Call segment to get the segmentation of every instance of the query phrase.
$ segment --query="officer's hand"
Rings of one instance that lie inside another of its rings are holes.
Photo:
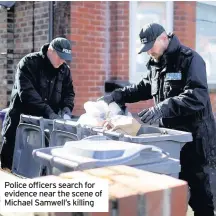
[[[61,110],[60,110],[58,114],[62,117],[62,118],[66,115],[70,117],[71,117],[72,113],[70,109],[67,107],[65,107]]]
[[[98,101],[102,100],[109,105],[110,103],[114,101],[114,100],[111,94],[110,94],[103,96],[96,100]]]
[[[49,119],[62,119],[60,116],[54,113],[52,113],[49,115]]]
[[[64,114],[63,117],[64,120],[70,120],[71,118],[72,117],[67,114]]]
[[[138,114],[138,115],[140,118],[142,122],[152,124],[154,123],[159,119],[163,117],[162,113],[158,107],[156,106],[154,107],[152,107],[148,109],[145,109],[139,113]]]

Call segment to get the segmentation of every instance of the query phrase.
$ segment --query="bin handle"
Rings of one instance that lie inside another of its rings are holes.
[[[152,146],[150,146],[146,145],[145,148],[141,149],[142,150],[137,151],[137,149],[134,150],[125,157],[113,159],[109,159],[101,161],[97,161],[97,165],[98,164],[103,166],[104,163],[115,164],[117,162],[122,163],[120,164],[125,163],[140,156],[141,152],[147,150],[152,149]],[[163,151],[162,149],[158,148],[156,149],[160,150],[163,153],[168,157],[169,155],[169,153]]]
[[[68,167],[68,166],[74,169],[74,170],[80,165],[76,162],[72,161],[58,157],[53,156],[51,159],[51,162],[50,160],[52,167],[55,163],[58,164],[63,165]]]
[[[43,117],[34,116],[30,115],[21,114],[20,119],[20,123],[32,124],[35,125],[40,126],[41,122],[42,120],[43,122]]]
[[[122,133],[120,133],[113,131],[106,130],[102,132],[106,135],[111,135],[119,138],[124,136],[124,134]]]
[[[107,166],[107,164],[112,166],[112,165],[123,164],[132,160],[136,158],[140,155],[140,153],[142,150],[138,152],[137,151],[130,153],[125,157],[118,158],[114,159],[109,159],[101,161],[97,161],[96,164],[96,165],[101,167],[102,166]]]
[[[103,132],[103,127],[97,126],[99,127],[89,127],[91,131],[96,132]],[[85,128],[87,128],[86,126]]]
[[[158,150],[162,153],[166,155],[168,158],[170,154],[162,149],[156,146],[153,147]]]
[[[92,166],[92,168],[106,166],[110,166],[119,164],[123,164],[134,159],[138,157],[143,150],[148,150],[153,147],[150,146],[146,146],[142,148],[138,148],[134,149],[130,152],[124,157],[120,157],[113,159],[114,158],[108,159],[89,162],[84,163],[80,164],[81,165],[80,166],[84,168]],[[57,156],[53,156],[52,160],[52,163],[60,163],[66,166],[72,166],[73,168],[77,168],[79,165],[76,161],[75,160],[71,161],[67,159],[62,158]]]
[[[111,139],[102,135],[91,135],[93,136],[88,136],[88,137],[81,139],[84,140],[95,140],[96,138],[97,141],[102,139],[99,138],[104,138],[101,140],[111,140]],[[100,139],[97,139],[98,138]]]
[[[63,157],[54,156],[41,152],[37,150],[34,150],[36,156],[44,159],[49,160],[51,165],[54,166],[54,164],[59,164],[71,167],[72,168],[75,170],[76,169],[80,166],[84,168],[93,168],[97,167],[110,166],[119,164],[123,164],[128,162],[138,157],[142,152],[143,151],[147,150],[152,149],[153,146],[147,145],[140,148],[138,148],[132,149],[132,151],[128,153],[125,157],[121,157],[113,159],[114,158],[98,161],[88,162],[80,164],[74,160],[72,161],[67,159],[61,158]],[[168,157],[169,154],[161,149],[157,147],[154,146],[154,147],[162,152]]]
[[[38,148],[37,150],[33,150],[33,153],[32,153],[34,157],[37,157],[48,160],[51,160],[53,156],[51,156],[48,154],[38,151]]]
[[[128,155],[128,156],[124,158],[110,159],[105,160],[101,161],[88,162],[80,164],[82,168],[93,168],[105,166],[109,166],[126,163],[127,162],[135,158],[141,154],[138,151],[137,153]],[[53,166],[56,164],[54,163],[62,165],[69,167],[68,166],[74,169],[76,169],[80,166],[79,165],[77,162],[71,161],[67,159],[65,159],[58,157],[54,156],[51,160],[51,165]]]
[[[119,133],[112,131],[107,130],[101,127],[92,127],[91,130],[95,132],[103,133],[105,135],[109,135],[114,136],[118,138],[125,136],[121,133]]]
[[[93,140],[97,138],[97,137],[101,138],[99,137],[103,138],[107,138],[104,140],[113,140],[108,137],[104,137],[103,135],[91,135],[93,136],[88,136],[88,137],[81,139],[84,140]],[[158,150],[162,153],[166,155],[168,158],[170,154],[162,149],[156,146],[153,147]],[[146,145],[144,146],[148,146],[150,145]]]

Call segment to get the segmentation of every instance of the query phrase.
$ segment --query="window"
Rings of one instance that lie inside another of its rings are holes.
[[[130,3],[130,56],[130,83],[136,83],[141,80],[142,77],[147,73],[146,64],[149,58],[146,53],[137,54],[141,47],[139,36],[140,31],[142,27],[148,23],[152,22],[156,22],[164,26],[166,31],[169,32],[173,31],[173,2],[158,2],[134,1]]]
[[[206,63],[207,78],[209,86],[211,89],[216,83],[216,72],[215,68],[216,56],[216,2],[197,2],[196,7],[196,51],[202,56]]]

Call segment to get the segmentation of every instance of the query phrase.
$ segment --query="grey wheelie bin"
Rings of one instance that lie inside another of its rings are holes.
[[[179,160],[174,159],[169,157],[167,153],[160,149],[154,146],[137,144],[120,141],[109,140],[106,136],[99,140],[98,136],[94,136],[78,141],[71,142],[66,142],[64,146],[45,148],[38,149],[33,151],[33,156],[38,163],[47,166],[49,170],[49,174],[57,175],[63,172],[78,170],[82,170],[94,168],[101,167],[124,164],[125,165],[132,166],[136,168],[153,172],[163,174],[169,175],[177,177],[180,167]]]
[[[60,146],[64,145],[66,141],[71,141],[80,140],[81,138],[81,131],[80,127],[77,123],[73,121],[55,120],[54,121],[53,126],[53,130],[51,134],[49,146],[52,147],[56,146]]]
[[[12,168],[12,172],[18,175],[31,178],[34,177],[40,176],[42,171],[42,167],[37,164],[32,157],[32,150],[46,147],[45,142],[45,140],[44,121],[42,117],[37,117],[31,116],[21,115],[20,120],[20,122],[17,128],[16,135],[14,152]]]
[[[20,122],[17,128],[13,160],[12,168],[12,172],[15,174],[30,178],[37,177],[37,176],[46,175],[46,167],[43,167],[36,163],[32,157],[32,150],[37,149],[51,146],[62,145],[69,140],[78,140],[81,136],[79,130],[79,126],[76,122],[72,121],[58,120],[51,120],[40,117],[25,115],[22,114],[20,118]]]
[[[53,131],[56,131],[60,133],[67,133],[72,134],[77,137],[77,141],[78,140],[88,137],[92,135],[97,135],[97,131],[96,133],[91,127],[81,127],[80,124],[74,121],[70,120],[54,120]],[[55,145],[62,145],[65,143],[61,143],[57,144],[57,140]]]
[[[193,140],[192,135],[191,133],[187,132],[170,129],[157,127],[146,125],[142,125],[136,136],[132,136],[115,132],[107,131],[106,131],[101,128],[92,128],[88,130],[93,131],[100,135],[102,135],[106,136],[111,139],[116,140],[133,143],[136,143],[146,145],[153,145],[160,148],[165,151],[169,153],[170,157],[177,159],[179,159],[180,155],[181,148],[183,147],[185,143],[190,142]]]

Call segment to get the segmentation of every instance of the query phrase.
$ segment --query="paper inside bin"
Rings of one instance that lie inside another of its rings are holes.
[[[117,115],[108,120],[104,126],[104,127],[110,131],[114,131],[119,133],[128,134],[126,135],[136,136],[138,132],[141,127],[141,125],[136,119],[131,116],[127,116]]]

